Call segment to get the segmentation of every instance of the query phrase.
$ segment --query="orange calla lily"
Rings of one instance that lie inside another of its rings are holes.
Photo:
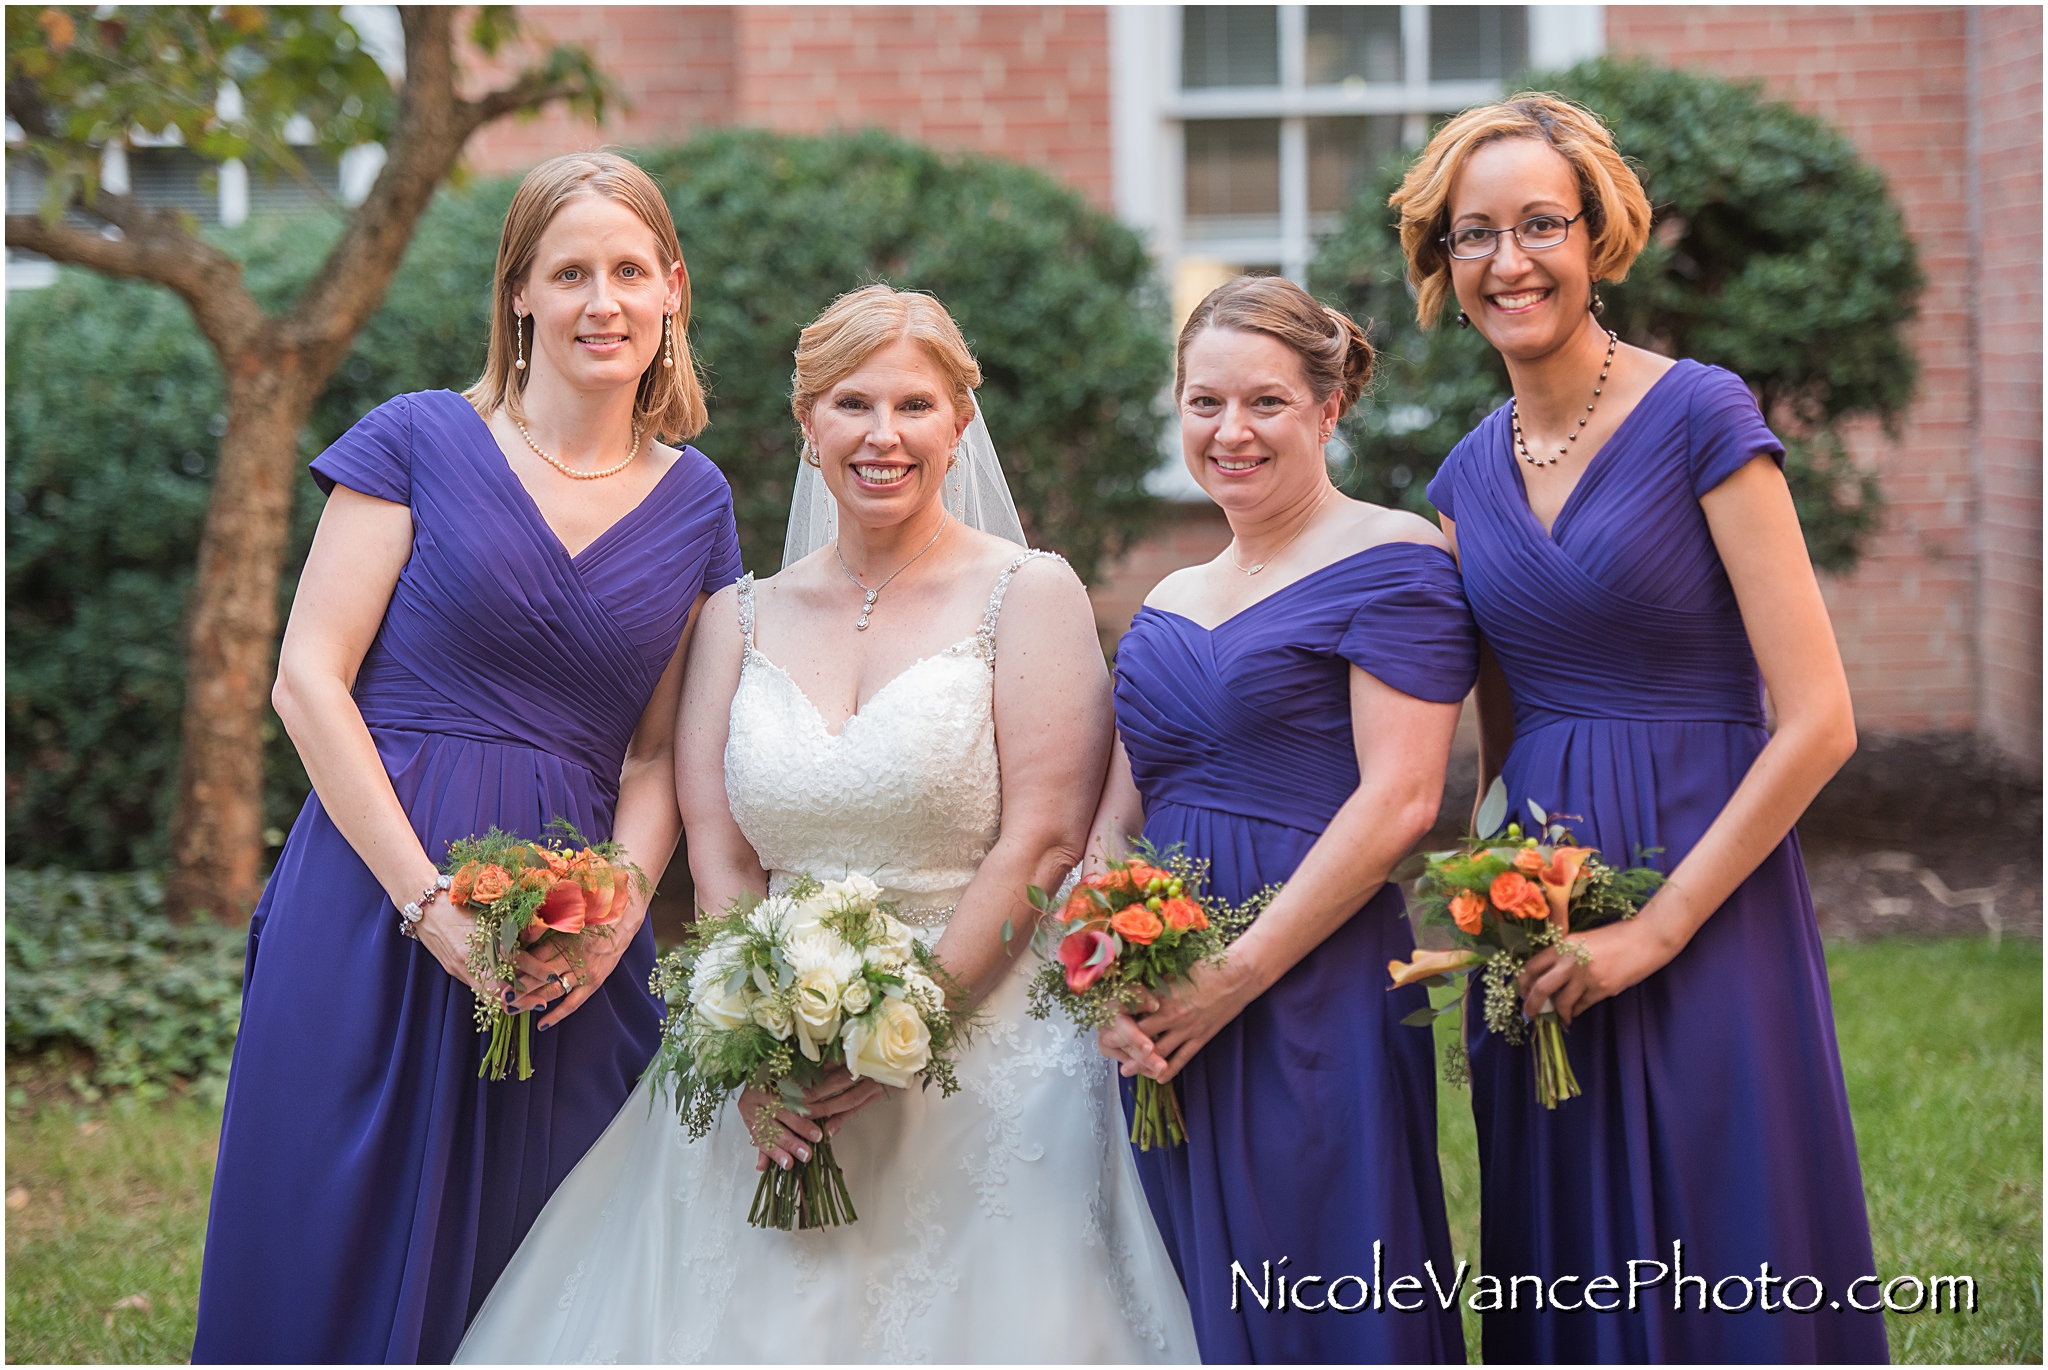
[[[1550,860],[1539,875],[1539,881],[1553,918],[1560,932],[1569,933],[1569,902],[1572,889],[1587,858],[1596,854],[1596,849],[1577,847],[1556,847],[1552,852]]]
[[[1445,950],[1418,950],[1411,961],[1389,960],[1388,967],[1395,988],[1406,986],[1436,975],[1454,972],[1482,964],[1488,958],[1477,952],[1459,949]]]

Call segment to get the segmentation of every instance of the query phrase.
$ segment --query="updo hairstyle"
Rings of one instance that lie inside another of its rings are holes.
[[[1313,397],[1319,404],[1341,390],[1340,417],[1356,403],[1372,377],[1376,356],[1363,329],[1347,315],[1318,303],[1305,289],[1281,276],[1240,276],[1213,290],[1190,314],[1179,335],[1176,351],[1176,398],[1186,389],[1186,350],[1199,334],[1210,327],[1260,333],[1278,340],[1297,355]]]
[[[555,156],[533,168],[521,182],[508,209],[497,256],[491,326],[484,374],[463,394],[486,420],[501,408],[523,422],[523,391],[532,372],[514,366],[521,346],[530,354],[530,323],[514,313],[513,295],[527,280],[546,229],[567,205],[586,196],[604,197],[626,206],[652,231],[664,265],[683,263],[679,240],[668,205],[650,174],[626,158],[602,151]],[[691,308],[690,281],[684,267],[679,307],[668,323],[676,365],[665,368],[659,347],[639,380],[633,416],[650,433],[680,442],[698,435],[708,423],[704,393],[687,337]],[[514,330],[529,330],[516,340]]]
[[[927,293],[897,290],[878,283],[839,296],[814,322],[801,331],[796,351],[791,400],[792,412],[800,423],[807,423],[818,398],[884,348],[905,339],[917,342],[945,381],[957,416],[973,412],[973,392],[982,382],[982,373],[955,321],[935,297]]]
[[[1476,107],[1450,120],[1430,140],[1388,203],[1400,210],[1400,239],[1415,292],[1417,318],[1423,329],[1434,327],[1452,294],[1452,259],[1442,239],[1450,231],[1450,192],[1456,176],[1476,149],[1500,139],[1520,137],[1544,141],[1569,163],[1576,177],[1590,250],[1589,263],[1594,281],[1622,281],[1648,240],[1653,212],[1641,181],[1616,148],[1611,132],[1593,112],[1553,94],[1526,92],[1502,102]]]

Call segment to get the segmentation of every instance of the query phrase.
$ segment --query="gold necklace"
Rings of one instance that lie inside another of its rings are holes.
[[[1235,535],[1226,550],[1226,554],[1234,568],[1246,576],[1253,576],[1264,570],[1304,532],[1335,488],[1334,484],[1326,484],[1325,490],[1304,520],[1291,536],[1283,544],[1264,560],[1249,568],[1242,565],[1234,554],[1237,541]]]
[[[1584,416],[1578,419],[1576,428],[1568,435],[1568,443],[1575,443],[1579,433],[1589,421],[1608,375],[1618,342],[1618,335],[1612,330],[1607,330],[1609,342],[1603,367],[1593,391],[1593,402],[1588,404]],[[1557,456],[1539,459],[1531,455],[1519,421],[1518,399],[1511,399],[1511,424],[1514,439],[1520,458],[1532,466],[1540,468],[1552,464],[1567,454],[1568,448],[1560,445]]]
[[[882,590],[914,562],[931,549],[950,522],[950,517],[942,514],[941,523],[928,543],[875,587],[871,589],[855,575],[845,561],[836,538],[833,543],[835,554],[844,573],[853,583],[864,591],[865,599],[859,618],[854,626],[860,631],[866,631],[869,626],[869,616]]]
[[[551,466],[572,479],[593,480],[605,478],[621,472],[634,461],[640,448],[643,435],[641,422],[637,419],[633,420],[631,432],[631,446],[625,459],[612,467],[596,471],[583,471],[566,465],[540,447],[521,420],[515,417],[513,421],[532,450]]]

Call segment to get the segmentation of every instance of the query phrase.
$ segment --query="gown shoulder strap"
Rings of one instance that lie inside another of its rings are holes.
[[[994,584],[985,613],[976,634],[977,654],[992,666],[995,658],[995,637],[996,627],[1008,586],[1015,573],[1030,560],[1043,557],[1051,558],[1065,565],[1065,559],[1055,552],[1041,549],[1031,549],[1022,553],[1007,566]]]
[[[754,575],[750,572],[739,578],[736,584],[739,623],[742,631],[745,651],[750,654],[755,650],[755,618]]]

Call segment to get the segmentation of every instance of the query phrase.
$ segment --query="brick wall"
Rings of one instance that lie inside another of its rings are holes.
[[[609,144],[642,145],[678,142],[703,125],[734,124],[806,133],[876,126],[935,147],[995,154],[1044,169],[1106,209],[1112,205],[1107,18],[1100,7],[1022,6],[875,7],[841,6],[677,7],[673,6],[523,7],[521,15],[539,35],[585,45],[616,82],[627,103],[600,128],[555,110],[532,122],[505,121],[479,132],[466,152],[481,171],[516,172],[551,154]],[[504,68],[470,58],[479,80]]]
[[[639,146],[674,143],[703,125],[731,123],[734,98],[734,12],[728,7],[616,6],[562,7],[521,7],[519,16],[535,34],[528,47],[502,50],[497,63],[467,53],[463,66],[473,88],[499,83],[552,42],[583,45],[624,96],[601,127],[556,107],[531,120],[505,119],[479,130],[464,150],[472,167],[490,174],[518,173],[551,155],[612,145]]]
[[[1825,578],[1824,586],[1863,726],[1888,730],[1973,729],[1980,724],[1980,620],[1976,470],[1976,351],[1969,161],[1969,20],[1961,7],[1609,7],[1608,49],[1729,76],[1761,77],[1771,93],[1834,122],[1887,177],[1917,243],[1929,282],[1911,335],[1922,365],[1920,392],[1895,443],[1870,427],[1852,434],[1852,451],[1879,472],[1890,512],[1855,575]],[[2029,574],[2038,605],[2039,483],[2039,384],[2030,398],[2000,390],[2015,435],[2031,426],[2031,458],[2012,441],[1999,449],[2007,479],[2033,492],[2025,508],[2016,504],[1997,538],[2016,588]],[[2013,347],[2012,383],[2025,368],[2025,345],[2039,358],[2038,215],[2031,248],[2016,240],[2006,249],[2035,263],[2030,300],[2032,326],[2013,319],[2003,345]],[[2000,122],[2014,166],[2032,157],[2032,190],[2015,180],[2011,193],[2039,206],[2039,113]],[[2029,632],[2001,601],[1999,651],[2016,660],[2032,651],[2032,694],[2039,691],[2038,610]],[[2029,89],[2039,111],[2039,16],[2032,13],[2033,65],[2017,53],[2004,79]],[[2018,695],[2029,690],[2006,670],[2000,689]],[[2015,12],[1987,23],[2025,26]],[[2040,756],[2036,710],[2031,755]]]
[[[736,12],[737,123],[805,133],[875,125],[938,148],[992,153],[1041,168],[1108,209],[1112,204],[1107,17],[1100,7],[1023,6],[817,7],[762,6]]]
[[[2002,750],[2041,768],[2042,348],[2042,12],[2032,7],[1986,7],[1973,15],[1980,216],[1978,362],[1981,597],[1981,728]]]

